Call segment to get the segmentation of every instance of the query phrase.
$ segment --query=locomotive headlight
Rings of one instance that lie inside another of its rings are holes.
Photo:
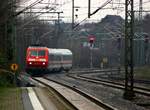
[[[43,62],[43,65],[45,65],[45,62]]]
[[[32,63],[33,62],[29,62],[30,66]]]
[[[46,62],[46,59],[39,59],[40,61],[45,62]]]

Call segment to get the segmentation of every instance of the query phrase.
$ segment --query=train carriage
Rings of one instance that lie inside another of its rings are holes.
[[[72,52],[68,49],[54,49],[45,47],[41,47],[35,46],[33,47],[28,47],[26,55],[26,71],[29,72],[35,71],[37,70],[48,71],[46,70],[51,71],[63,71],[61,70],[69,71],[72,67]]]

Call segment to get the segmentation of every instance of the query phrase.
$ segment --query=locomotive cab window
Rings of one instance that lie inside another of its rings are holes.
[[[31,50],[30,52],[30,56],[38,56],[38,52],[35,50]]]
[[[36,56],[34,57],[41,56],[45,56],[46,53],[45,50],[38,50],[40,51],[35,50],[31,50],[29,55],[32,56]]]
[[[39,50],[38,52],[38,56],[45,56],[46,52],[45,54],[45,50]]]

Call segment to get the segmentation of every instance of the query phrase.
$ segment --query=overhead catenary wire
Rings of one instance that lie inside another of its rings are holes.
[[[41,13],[39,12],[37,12],[41,14],[39,14],[36,16],[35,16],[29,21],[25,23],[20,27],[18,28],[20,29],[24,27],[24,26],[29,24],[30,23],[36,18],[45,13]],[[46,12],[46,13],[53,10],[54,8],[51,7],[51,9],[47,11]],[[48,32],[41,37],[43,37],[47,35],[47,34],[51,32]],[[65,1],[64,5],[66,3]],[[40,10],[41,11],[44,9]],[[55,1],[55,3],[56,3],[56,2]]]
[[[44,7],[40,10],[39,10],[38,14],[39,12],[40,14],[37,15],[31,18],[31,20],[30,20],[25,23],[20,27],[17,29],[22,29],[23,27],[27,25],[33,21],[35,21],[33,20],[43,14],[45,13],[41,13],[40,12],[46,8]],[[54,10],[54,8],[52,6],[48,11],[44,12],[46,13],[50,11]],[[46,5],[49,6],[49,4]],[[44,0],[39,0],[42,1]],[[31,6],[30,8],[32,8]],[[35,5],[34,4],[34,6],[35,6]],[[46,9],[46,10],[47,10],[48,9]]]
[[[98,12],[100,10],[112,1],[113,0],[108,0],[97,9],[92,13],[89,13],[90,15],[91,16]]]
[[[19,2],[22,4],[24,4],[30,1],[33,1],[31,0],[23,0]]]
[[[39,13],[41,14],[39,14],[36,16],[35,16],[29,21],[25,23],[20,27],[18,28],[20,29],[24,27],[24,26],[29,24],[30,23],[36,18],[45,13],[40,13],[43,9],[44,9],[46,8],[42,8],[38,13]],[[59,8],[63,5],[68,4],[66,3],[70,3],[70,0],[66,2],[63,2],[63,3]],[[45,12],[47,12],[51,11],[55,8],[51,7],[52,8],[47,11]],[[39,0],[41,1],[43,1],[43,0]],[[40,1],[38,0],[36,0],[38,1]],[[49,7],[49,4],[48,5]],[[33,5],[32,4],[32,6],[33,6]],[[29,7],[28,8],[29,10]],[[31,8],[31,7],[30,6],[30,8]]]
[[[96,13],[100,10],[102,9],[112,1],[113,0],[108,0],[97,9],[92,13],[90,13],[90,16],[94,15]],[[74,30],[76,27],[77,27],[89,18],[89,16],[85,18],[73,27]]]
[[[17,29],[22,29],[23,27],[27,25],[33,21],[34,21],[34,19],[38,17],[44,13],[41,13],[35,16],[29,21],[25,23]],[[47,12],[54,10],[52,9],[54,8],[51,9],[45,12]]]
[[[13,15],[14,17],[19,15],[32,7],[43,1],[44,0],[36,0],[35,2],[26,7],[20,11]]]
[[[71,0],[67,0],[67,1],[62,2],[62,4],[57,7],[64,6],[65,4],[66,2],[66,4],[71,2]],[[115,10],[122,10],[120,8],[118,9],[116,6]],[[120,2],[120,0],[119,1],[118,5],[119,4],[123,4],[123,2]],[[81,16],[85,14],[78,14],[79,16],[82,15]],[[117,2],[113,2],[114,5],[116,3],[117,5]],[[113,6],[112,9],[114,9]],[[119,14],[121,13],[116,13]],[[122,6],[121,8],[123,8]],[[103,9],[105,9],[104,7]],[[124,11],[123,9],[122,11]],[[148,2],[148,1],[147,0],[147,2]],[[69,17],[68,16],[68,18],[69,18]],[[79,17],[79,19],[80,19],[80,18]],[[83,22],[84,22],[84,21],[83,20]]]

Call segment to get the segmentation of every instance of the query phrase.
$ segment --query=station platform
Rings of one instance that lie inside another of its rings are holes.
[[[55,83],[51,81],[45,80],[47,79],[39,78],[35,78],[38,80],[42,81],[42,82],[47,84],[53,88],[58,92],[74,106],[79,110],[104,110],[103,108],[88,100],[88,99],[72,90],[69,89],[65,87]]]
[[[47,94],[46,95],[43,89],[46,87],[40,86],[37,87],[26,87],[22,88],[22,99],[24,107],[25,110],[73,110],[68,108],[61,109],[60,105],[58,108],[58,104],[54,103],[52,98],[51,100]],[[37,79],[45,83],[46,83],[53,88],[67,100],[77,109],[72,109],[75,110],[104,110],[104,109],[92,102],[87,99],[79,94],[75,92],[74,91],[60,85],[50,81],[46,80],[42,78],[40,78]]]

